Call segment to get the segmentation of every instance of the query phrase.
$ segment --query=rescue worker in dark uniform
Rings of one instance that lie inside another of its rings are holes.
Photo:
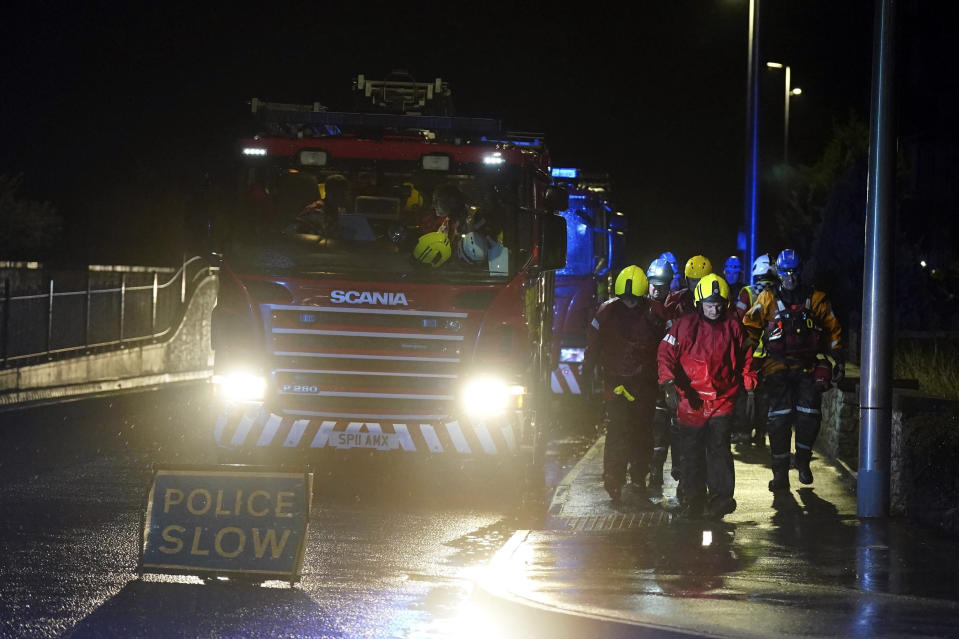
[[[648,487],[652,491],[661,493],[664,479],[663,474],[664,466],[669,452],[675,421],[675,414],[670,414],[665,404],[662,392],[657,397],[656,408],[653,420],[653,442],[652,459],[650,463]],[[651,311],[662,321],[664,332],[672,325],[673,316],[666,310],[665,301],[669,294],[673,275],[672,267],[666,259],[660,257],[651,262],[646,272],[649,283],[648,299]],[[673,473],[674,479],[678,479],[679,464],[674,460]],[[674,458],[676,453],[674,448]]]
[[[708,274],[699,280],[695,288],[696,312],[677,319],[663,338],[658,349],[658,378],[668,404],[676,409],[679,424],[676,444],[681,450],[680,456],[683,491],[681,516],[695,518],[704,515],[719,519],[737,508],[734,497],[735,473],[730,444],[730,431],[735,399],[742,389],[752,390],[756,382],[751,349],[746,343],[743,328],[735,313],[729,312],[730,291],[727,283],[717,274]]]
[[[690,313],[695,310],[695,305],[693,291],[696,285],[701,278],[713,272],[710,260],[701,254],[689,259],[685,266],[684,273],[686,286],[670,293],[665,303],[667,309],[675,318]]]
[[[606,437],[604,457],[604,486],[612,501],[619,501],[629,471],[632,484],[645,490],[645,477],[648,471],[652,448],[652,421],[657,394],[656,373],[656,349],[663,333],[662,321],[651,311],[647,298],[649,285],[646,275],[640,267],[632,265],[623,269],[616,278],[614,292],[616,296],[603,303],[596,312],[588,328],[583,370],[591,372],[596,365],[601,366],[604,383]]]
[[[765,446],[767,409],[763,393],[762,375],[760,374],[755,391],[743,394],[737,399],[736,422],[732,439],[733,443],[747,445],[751,443],[755,446],[761,448]],[[754,260],[751,271],[752,283],[741,288],[734,309],[741,319],[754,304],[758,296],[762,291],[778,282],[774,264],[768,254],[762,254]]]
[[[809,485],[814,481],[810,466],[813,445],[819,432],[822,380],[817,388],[817,372],[821,371],[820,354],[829,355],[834,362],[831,375],[836,384],[846,375],[841,339],[841,328],[825,293],[800,283],[801,261],[795,250],[787,249],[780,253],[776,261],[776,269],[781,283],[762,291],[743,319],[745,329],[757,342],[756,357],[761,358],[764,393],[768,401],[767,429],[769,440],[773,478],[769,483],[769,491],[789,489],[790,447],[794,425],[796,446],[795,461],[800,483]]]

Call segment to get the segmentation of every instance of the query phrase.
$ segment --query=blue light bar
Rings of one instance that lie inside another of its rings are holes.
[[[514,139],[502,139],[492,138],[484,135],[479,140],[483,142],[502,144],[507,144],[519,147],[539,147],[543,142],[539,139],[524,140]]]
[[[578,169],[574,168],[551,168],[551,176],[554,178],[577,178],[578,174]]]

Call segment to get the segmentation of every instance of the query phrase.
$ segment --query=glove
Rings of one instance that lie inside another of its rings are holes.
[[[613,393],[616,395],[620,395],[624,397],[627,401],[631,402],[635,401],[635,396],[631,395],[624,385],[619,385],[613,389]]]
[[[756,406],[755,405],[755,392],[749,389],[746,393],[745,420],[745,423],[751,425],[754,423]]]
[[[678,392],[675,386],[674,380],[668,380],[662,384],[662,388],[664,395],[664,401],[667,408],[673,416],[677,414],[680,400]]]
[[[837,385],[844,379],[845,375],[845,364],[841,362],[837,362],[834,367],[832,373],[832,379],[833,383]]]
[[[703,402],[696,391],[692,389],[688,389],[686,393],[686,398],[692,410],[697,411],[703,406]]]
[[[832,372],[832,380],[833,384],[837,385],[845,378],[845,362],[841,352],[837,351],[832,353],[832,357],[835,363]]]

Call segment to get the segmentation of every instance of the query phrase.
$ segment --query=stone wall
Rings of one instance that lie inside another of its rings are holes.
[[[890,516],[904,517],[952,534],[959,534],[959,402],[928,397],[916,390],[905,388],[894,388],[890,440]],[[852,390],[832,389],[822,395],[822,426],[816,445],[817,452],[846,469],[854,479],[858,465],[859,431],[859,384]]]

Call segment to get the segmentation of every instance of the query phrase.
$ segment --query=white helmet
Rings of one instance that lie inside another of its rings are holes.
[[[457,255],[459,259],[468,264],[473,265],[487,261],[488,257],[489,244],[486,238],[483,234],[474,231],[468,233],[463,236],[457,247]]]
[[[774,270],[769,254],[763,254],[758,256],[753,263],[752,270],[752,277],[757,277],[766,276],[769,272]]]

